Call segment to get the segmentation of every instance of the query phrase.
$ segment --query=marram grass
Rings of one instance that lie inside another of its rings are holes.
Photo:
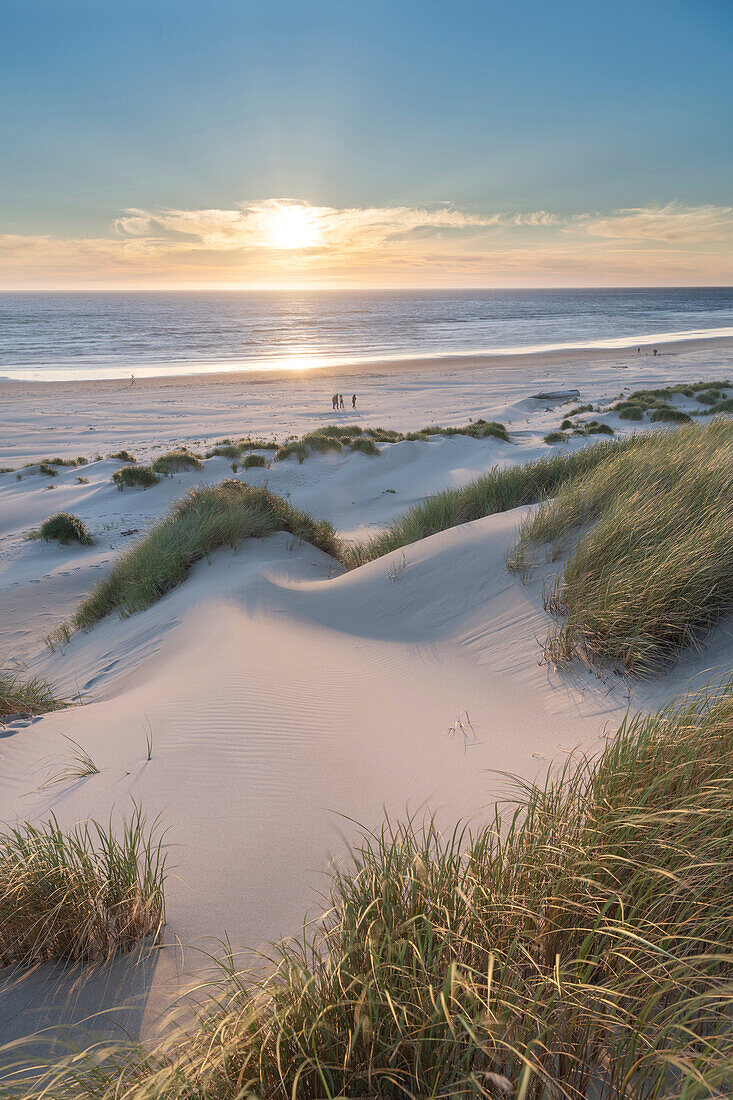
[[[143,610],[182,581],[191,565],[221,547],[230,546],[233,550],[242,539],[264,536],[279,531],[286,531],[335,556],[339,553],[339,542],[332,526],[325,521],[317,521],[274,494],[265,486],[252,487],[235,479],[228,479],[214,486],[193,488],[174,504],[168,514],[114,564],[110,572],[81,603],[72,617],[48,638],[51,643],[65,639],[75,630],[88,628],[113,611],[128,614]]]
[[[561,574],[546,595],[546,607],[563,621],[548,637],[547,656],[562,661],[578,655],[595,662],[611,662],[633,672],[650,673],[688,646],[696,644],[733,606],[733,422],[718,418],[702,427],[695,425],[637,436],[633,447],[609,453],[605,462],[561,485],[557,496],[525,519],[519,530],[517,544],[509,558],[509,567],[524,573],[532,567],[538,548],[548,544],[552,558],[569,549],[570,554]]]
[[[733,683],[652,714],[628,719],[597,759],[578,758],[537,786],[518,782],[505,809],[472,835],[466,829],[443,837],[431,823],[390,825],[365,836],[350,865],[334,873],[329,911],[300,941],[280,945],[267,976],[224,965],[221,982],[190,1032],[179,1031],[157,1049],[118,1045],[82,1052],[7,1086],[7,1097],[43,1096],[61,1100],[231,1100],[477,1098],[528,1100],[708,1100],[733,1094],[733,779]]]
[[[35,715],[59,709],[65,706],[66,702],[56,695],[55,689],[46,681],[39,677],[25,679],[18,673],[0,670],[0,719],[19,714]]]
[[[163,889],[165,874],[165,854],[161,843],[147,827],[138,808],[123,826],[120,840],[111,830],[94,823],[81,823],[65,834],[54,817],[40,825],[25,823],[0,833],[0,964],[34,965],[49,960],[73,960],[91,963],[107,960],[119,952],[124,952],[144,938],[159,935],[164,919]]]
[[[385,531],[369,539],[344,547],[342,559],[348,568],[353,568],[443,530],[492,514],[539,501],[557,491],[559,486],[570,477],[593,468],[611,455],[635,446],[634,438],[616,442],[600,442],[571,453],[557,453],[537,461],[502,469],[495,467],[487,474],[459,488],[451,488],[429,497],[407,509],[390,524]]]

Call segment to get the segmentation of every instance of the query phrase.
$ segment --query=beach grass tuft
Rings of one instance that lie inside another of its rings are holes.
[[[72,631],[89,628],[112,611],[129,614],[145,609],[182,581],[192,564],[223,546],[234,548],[244,539],[264,536],[279,531],[286,531],[336,557],[339,553],[339,541],[331,525],[297,509],[264,486],[250,486],[236,479],[228,479],[214,486],[193,488],[173,505],[169,513],[115,563],[110,572],[81,604],[69,621],[61,625],[49,638],[50,642],[68,639]]]
[[[124,449],[116,452],[110,453],[108,457],[111,459],[123,462],[129,464],[135,464],[138,460],[128,451]]]
[[[577,757],[536,784],[514,780],[504,803],[474,832],[460,826],[443,836],[432,821],[387,822],[354,847],[351,864],[334,869],[326,916],[277,948],[268,971],[238,971],[230,954],[223,959],[220,980],[191,1029],[178,1031],[156,1048],[118,1043],[77,1054],[19,1081],[14,1097],[53,1096],[55,1100],[234,1100],[238,1098],[433,1098],[543,1100],[674,1100],[730,1096],[733,1089],[731,955],[733,948],[733,835],[733,686],[730,682],[647,715],[627,718],[598,757]]]
[[[564,622],[549,636],[545,652],[555,661],[580,656],[595,662],[610,662],[628,671],[651,673],[686,647],[697,643],[733,606],[733,423],[719,418],[702,427],[694,423],[666,432],[654,432],[636,436],[632,446],[609,452],[605,461],[563,483],[555,499],[546,502],[521,524],[508,566],[525,575],[532,567],[538,547],[547,546],[553,559],[566,551],[570,537],[577,536],[563,570],[546,595],[546,607]]]
[[[246,470],[252,468],[261,468],[266,467],[267,463],[265,456],[257,454],[247,454],[242,463],[242,469]]]
[[[18,672],[0,671],[0,718],[21,714],[37,715],[60,709],[66,706],[66,701],[60,698],[53,687],[45,680],[39,677],[24,679]]]
[[[171,476],[175,473],[193,469],[198,470],[203,469],[203,463],[199,457],[184,447],[159,455],[152,463],[151,467],[154,473],[164,476]]]
[[[48,541],[57,541],[64,545],[74,540],[83,545],[89,545],[93,544],[93,539],[86,526],[79,517],[65,511],[61,511],[45,519],[38,529],[33,529],[28,535],[28,539],[42,539]]]
[[[156,484],[160,479],[151,465],[128,465],[117,470],[112,474],[112,479],[120,491],[132,487],[148,488]]]
[[[128,950],[147,936],[159,936],[164,920],[165,853],[155,827],[150,831],[139,809],[123,824],[121,839],[114,835],[111,825],[106,828],[94,822],[85,822],[64,833],[54,816],[38,826],[27,822],[0,833],[0,963],[28,966],[51,960],[99,963]]]

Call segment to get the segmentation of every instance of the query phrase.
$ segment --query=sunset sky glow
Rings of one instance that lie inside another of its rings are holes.
[[[70,0],[7,0],[0,49],[4,161],[0,223],[0,285],[3,289],[296,286],[581,286],[730,284],[733,253],[730,6],[716,0],[620,0],[616,5],[547,5],[539,0],[454,5],[432,2],[234,2]]]

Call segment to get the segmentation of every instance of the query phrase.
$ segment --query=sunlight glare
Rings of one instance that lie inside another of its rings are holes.
[[[320,228],[317,223],[317,213],[306,206],[293,206],[280,206],[269,215],[267,233],[271,247],[287,250],[301,249],[314,246],[320,239]]]

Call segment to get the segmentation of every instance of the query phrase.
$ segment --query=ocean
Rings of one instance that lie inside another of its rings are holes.
[[[276,369],[451,355],[502,354],[569,348],[626,347],[648,338],[660,343],[673,338],[733,335],[733,287],[593,290],[324,291],[247,291],[96,293],[0,293],[0,378],[27,380],[92,379],[162,375],[248,369]]]

